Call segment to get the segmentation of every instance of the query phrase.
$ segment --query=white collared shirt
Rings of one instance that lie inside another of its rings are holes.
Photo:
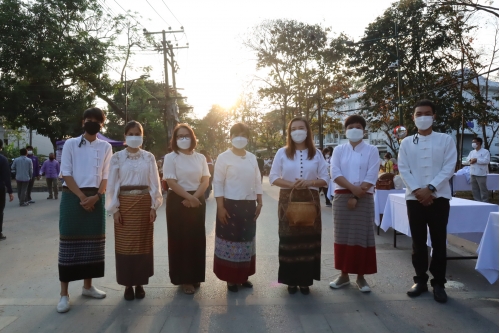
[[[322,179],[329,185],[330,179],[328,172],[328,165],[323,156],[322,153],[317,150],[313,159],[309,160],[308,157],[308,149],[302,150],[303,151],[297,150],[293,160],[289,159],[286,154],[286,148],[280,148],[276,154],[270,171],[269,178],[270,183],[272,184],[278,179],[282,179],[287,181],[294,182],[298,179],[311,180],[315,180]],[[308,187],[312,189],[320,190],[318,187]]]
[[[81,136],[69,139],[64,143],[62,155],[60,171],[62,176],[72,176],[79,188],[99,188],[102,180],[108,179],[110,162],[112,155],[112,147],[108,142],[98,139],[91,142]],[[81,146],[82,138],[84,140]]]
[[[473,164],[470,164],[470,174],[476,176],[487,176],[488,172],[488,166],[490,162],[490,154],[488,150],[482,148],[478,150],[474,149],[468,154],[467,160],[469,161],[474,158],[476,158],[477,162]]]
[[[412,192],[417,189],[426,187],[430,184],[436,188],[435,197],[441,197],[451,199],[451,190],[449,181],[454,174],[457,157],[457,153],[454,140],[448,134],[432,132],[429,136],[418,135],[418,144],[414,136],[410,136],[406,138],[401,142],[398,159],[398,165],[401,176],[406,186],[406,200],[416,200]]]
[[[214,189],[214,197],[222,197],[233,200],[257,200],[257,194],[263,194],[261,180],[261,175],[258,166],[256,156],[248,151],[245,156],[237,156],[229,149],[219,155],[215,165],[214,176],[212,184]]]
[[[358,186],[365,182],[375,185],[377,180],[380,162],[378,150],[375,146],[360,142],[354,149],[350,143],[340,145],[334,149],[331,165],[331,177],[333,181],[337,178],[342,176],[353,185]],[[335,183],[335,189],[339,190],[346,189]],[[370,193],[374,193],[374,185],[366,192]]]
[[[196,191],[200,186],[202,177],[206,176],[210,177],[207,161],[205,156],[194,151],[190,156],[179,151],[179,153],[172,152],[164,156],[163,173],[163,179],[167,180],[172,179],[177,180],[177,184],[181,186],[186,191]]]

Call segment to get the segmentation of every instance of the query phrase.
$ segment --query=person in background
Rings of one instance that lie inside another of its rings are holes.
[[[488,172],[488,166],[490,162],[490,152],[482,147],[483,139],[477,137],[472,140],[472,146],[473,150],[468,155],[467,159],[470,163],[470,170],[472,190],[473,197],[475,201],[489,202],[488,197],[488,190],[486,181]]]
[[[44,162],[40,170],[42,176],[45,176],[48,189],[49,195],[46,199],[58,199],[58,176],[60,172],[60,167],[59,163],[55,158],[54,153],[49,153],[49,159]]]
[[[264,160],[259,152],[258,154],[257,152],[257,162],[258,166],[261,176],[261,182],[262,184],[264,173]]]
[[[27,192],[30,181],[33,177],[33,165],[32,160],[27,157],[27,151],[24,147],[20,151],[21,156],[15,159],[11,167],[15,172],[16,175],[17,189],[19,201],[19,205],[24,207],[29,206],[27,198]]]
[[[334,240],[334,248],[335,268],[341,271],[341,275],[334,281],[329,284],[331,288],[337,289],[350,283],[349,274],[357,274],[356,284],[361,292],[371,292],[370,286],[364,278],[365,274],[373,274],[377,272],[375,241],[373,225],[375,213],[373,194],[378,175],[379,161],[379,155],[378,150],[375,146],[368,144],[363,141],[364,132],[366,128],[366,122],[364,118],[358,115],[351,115],[345,121],[346,136],[349,142],[338,146],[334,151],[331,167],[331,176],[336,185],[333,204]]]
[[[330,149],[327,147],[323,149],[323,156],[328,165],[329,175],[330,173],[330,169],[331,157],[332,157]],[[326,205],[328,207],[332,207],[332,203],[331,202],[329,197],[328,199],[328,186],[325,186],[327,187],[322,187],[321,190],[323,193],[325,197]],[[328,185],[329,185],[330,182],[328,182]]]
[[[27,195],[26,193],[28,203],[31,204],[35,203],[31,196],[32,190],[34,185],[35,179],[38,180],[40,179],[40,166],[38,157],[34,155],[33,149],[34,148],[30,145],[26,147],[27,151],[27,157],[32,161],[33,167],[33,172],[32,177],[29,182],[27,190]]]
[[[447,301],[447,295],[445,291],[447,257],[447,227],[450,209],[451,191],[449,181],[454,174],[457,157],[457,153],[454,140],[449,134],[433,132],[432,125],[436,116],[436,109],[434,103],[428,100],[421,100],[415,104],[413,118],[418,131],[414,136],[405,138],[401,143],[398,158],[400,174],[406,186],[406,203],[410,229],[413,244],[412,261],[416,274],[413,279],[415,284],[407,292],[408,296],[415,297],[428,290],[427,282],[429,278],[427,270],[434,276],[430,283],[433,288],[434,298],[437,302],[443,303]],[[427,244],[428,232],[432,243],[432,255],[430,268],[428,264],[428,249]]]
[[[294,201],[305,202],[313,202],[318,212],[322,212],[319,197],[319,188],[327,186],[330,179],[327,168],[327,164],[321,152],[315,148],[310,124],[303,118],[294,118],[288,123],[287,138],[287,145],[279,149],[273,162],[269,178],[271,185],[280,186],[278,215],[279,223],[279,261],[278,282],[288,285],[288,292],[292,294],[296,293],[299,285],[301,293],[310,294],[309,286],[313,285],[313,280],[320,281],[321,263],[321,244],[322,228],[321,213],[317,214],[312,226],[291,226],[286,214],[292,195]]]
[[[214,163],[209,153],[205,150],[200,150],[200,153],[204,155],[206,159],[211,177],[210,177],[209,181],[209,185],[206,191],[205,192],[205,199],[206,201],[209,197],[212,190],[212,186],[214,170]]]
[[[205,281],[206,253],[206,237],[205,226],[206,206],[204,194],[208,186],[210,175],[205,155],[194,152],[197,144],[195,133],[188,124],[178,124],[174,129],[171,141],[172,152],[166,155],[163,168],[164,177],[167,181],[170,189],[167,198],[166,208],[168,243],[169,276],[173,285],[181,285],[185,294],[193,294],[200,283]]]
[[[6,200],[6,188],[9,195],[9,200],[11,203],[14,199],[13,192],[11,184],[11,174],[8,159],[2,154],[0,154],[0,241],[6,240],[6,236],[3,233],[3,224],[4,212]],[[0,153],[4,152],[3,151],[3,140],[0,139]]]
[[[384,156],[384,162],[383,169],[385,173],[394,173],[394,167],[393,169],[394,164],[390,157],[392,157],[390,153],[386,153]]]

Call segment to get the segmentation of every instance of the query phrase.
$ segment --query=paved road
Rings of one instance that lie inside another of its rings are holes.
[[[212,196],[207,205],[207,264],[206,281],[195,295],[187,296],[169,282],[165,215],[164,206],[160,209],[155,231],[155,274],[146,288],[146,299],[129,302],[123,300],[123,288],[116,283],[114,261],[114,240],[112,219],[108,216],[106,252],[106,277],[94,280],[94,284],[107,292],[107,298],[102,301],[81,297],[81,282],[70,283],[72,310],[67,314],[58,314],[55,309],[60,296],[57,266],[58,236],[58,201],[46,200],[45,193],[35,193],[36,204],[24,208],[18,207],[16,202],[7,204],[4,227],[7,240],[0,243],[0,332],[239,332],[446,332],[498,332],[498,284],[491,285],[474,270],[475,260],[450,261],[448,265],[448,285],[449,302],[443,305],[435,302],[430,292],[416,299],[407,298],[405,292],[412,283],[413,272],[410,257],[410,240],[404,236],[399,236],[397,249],[392,248],[392,231],[376,236],[379,273],[366,277],[372,288],[372,294],[362,294],[353,285],[343,290],[331,290],[327,284],[339,274],[333,267],[333,230],[331,209],[323,208],[322,280],[314,284],[308,297],[301,294],[289,295],[285,287],[277,283],[278,258],[277,211],[278,189],[269,186],[265,177],[264,208],[257,227],[257,274],[250,279],[254,284],[254,290],[241,290],[237,293],[228,293],[224,282],[218,280],[212,272],[215,217],[215,202]],[[450,251],[461,251],[450,247]]]

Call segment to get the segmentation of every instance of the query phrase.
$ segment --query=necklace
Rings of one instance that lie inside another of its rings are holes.
[[[134,160],[138,160],[142,155],[141,150],[137,151],[136,153],[132,153],[127,150],[126,149],[126,154],[128,159]]]

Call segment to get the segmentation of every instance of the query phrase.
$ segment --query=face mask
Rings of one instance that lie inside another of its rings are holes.
[[[126,136],[126,144],[131,148],[138,148],[142,145],[143,141],[143,137],[141,136]]]
[[[330,158],[330,156],[331,155],[327,154],[325,156],[326,159]]]
[[[101,126],[100,124],[96,122],[89,121],[84,123],[84,129],[86,133],[90,135],[94,135],[98,133],[100,130]]]
[[[180,149],[189,149],[191,145],[191,140],[192,139],[188,138],[177,139],[177,144]]]
[[[346,132],[346,136],[349,141],[352,142],[358,142],[362,139],[364,135],[364,131],[360,129],[354,128],[350,129],[349,128]]]
[[[477,144],[476,143],[472,143],[472,148],[475,149],[477,148]]]
[[[432,126],[433,122],[433,116],[421,116],[416,118],[415,119],[414,121],[416,126],[419,130],[426,130],[430,128]]]
[[[232,144],[235,148],[239,149],[243,149],[248,143],[248,139],[244,137],[234,137],[232,140]]]
[[[293,141],[298,144],[302,143],[306,140],[307,136],[307,131],[305,130],[296,130],[291,132],[291,136]]]
[[[30,150],[26,153],[28,153],[28,155],[32,155],[33,153],[34,152]]]

